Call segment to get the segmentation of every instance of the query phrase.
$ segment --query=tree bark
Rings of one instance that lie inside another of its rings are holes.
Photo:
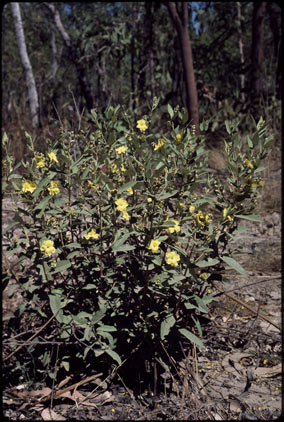
[[[36,128],[40,127],[39,109],[39,105],[38,94],[35,81],[31,64],[29,58],[26,45],[21,14],[19,3],[14,3],[10,3],[15,29],[17,43],[20,57],[24,71],[26,83],[27,83],[28,90],[29,106],[32,124],[33,127]]]
[[[263,53],[264,26],[264,19],[265,15],[266,3],[264,2],[254,2],[253,5],[252,37],[251,60],[251,100],[253,105],[257,106],[259,103],[262,90],[262,86],[263,80],[262,75]]]
[[[200,131],[199,126],[199,120],[198,97],[195,80],[193,62],[191,45],[188,27],[188,2],[182,2],[182,10],[180,13],[177,9],[177,3],[173,2],[166,2],[167,7],[175,28],[177,32],[181,50],[182,59],[186,89],[187,106],[189,118],[189,120],[195,127],[196,134],[198,135]]]
[[[56,27],[60,34],[64,42],[70,53],[70,57],[75,66],[78,78],[79,84],[81,88],[82,93],[85,99],[88,110],[90,110],[93,108],[94,104],[90,83],[87,74],[86,70],[83,64],[79,61],[76,50],[72,43],[72,41],[69,35],[66,31],[62,23],[59,12],[52,3],[43,2],[43,5],[47,7],[51,12],[53,16]]]
[[[244,65],[245,60],[244,59],[243,44],[242,35],[241,16],[241,2],[236,2],[237,12],[237,26],[238,32],[239,44],[240,60],[242,69]],[[240,82],[241,94],[240,99],[241,97],[241,102],[244,103],[245,101],[245,92],[244,94],[245,86],[245,76],[242,70],[242,72],[240,75]]]
[[[274,45],[274,54],[277,66],[276,71],[276,79],[275,94],[278,99],[281,99],[282,87],[282,50],[281,46],[282,44],[281,39],[282,41],[281,32],[281,5],[273,2],[269,3],[268,1],[266,4],[266,10],[268,14],[269,18],[270,25],[271,31],[273,35]]]
[[[50,39],[52,54],[51,69],[51,73],[50,75],[51,79],[55,84],[56,74],[59,67],[57,57],[56,38],[54,29],[52,29],[51,36],[51,41]]]

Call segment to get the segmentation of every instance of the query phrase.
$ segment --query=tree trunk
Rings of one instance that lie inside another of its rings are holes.
[[[192,52],[189,34],[188,25],[188,3],[183,1],[182,6],[182,13],[178,12],[177,7],[177,3],[173,2],[166,2],[167,7],[172,20],[177,32],[181,48],[181,52],[183,65],[186,90],[187,105],[189,120],[195,126],[196,134],[199,135],[199,121],[198,98],[197,90],[195,80],[193,64]]]
[[[51,72],[50,76],[53,83],[54,84],[55,84],[56,74],[59,67],[57,57],[56,38],[55,31],[52,27],[51,37],[50,44],[51,42],[52,57],[51,68]]]
[[[135,64],[135,58],[136,54],[135,47],[135,28],[137,21],[137,2],[133,2],[132,5],[132,9],[131,16],[132,14],[131,31],[131,97],[132,109],[135,110],[138,105],[137,100],[137,81],[135,67],[134,62]]]
[[[254,106],[259,106],[260,98],[263,86],[262,87],[263,79],[262,75],[263,53],[264,25],[265,10],[266,6],[265,2],[254,2],[253,5],[252,37],[251,62],[251,101]]]
[[[236,2],[237,12],[237,27],[238,31],[239,45],[240,59],[242,70],[240,76],[240,80],[241,102],[244,103],[245,101],[245,92],[244,94],[245,86],[245,76],[243,72],[244,60],[243,44],[242,35],[241,16],[241,2]]]
[[[83,64],[79,61],[76,50],[73,45],[71,39],[69,35],[66,31],[62,23],[59,12],[53,4],[45,2],[42,3],[51,11],[53,16],[56,27],[62,37],[64,42],[68,49],[70,53],[70,57],[75,66],[77,74],[80,87],[83,95],[85,99],[88,110],[92,109],[94,104],[92,95],[91,88],[86,70]]]
[[[276,69],[276,79],[275,94],[278,99],[281,99],[282,87],[282,59],[281,36],[281,5],[273,2],[269,3],[268,1],[266,4],[266,10],[268,14],[269,18],[270,25],[271,31],[273,35],[274,45],[274,54],[277,66]]]
[[[20,57],[24,70],[25,78],[27,85],[28,89],[29,107],[31,116],[32,126],[37,129],[40,125],[39,110],[39,103],[37,90],[34,77],[32,67],[29,58],[26,45],[19,3],[14,3],[10,3],[11,7],[12,14],[14,22],[16,37]]]

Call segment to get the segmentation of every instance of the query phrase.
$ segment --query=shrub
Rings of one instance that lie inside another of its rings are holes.
[[[133,116],[120,106],[110,107],[102,114],[91,112],[94,129],[76,134],[63,130],[58,140],[47,140],[48,150],[46,155],[36,152],[32,138],[27,134],[28,147],[33,155],[32,162],[23,163],[26,170],[25,178],[8,168],[3,191],[11,196],[15,206],[15,220],[3,233],[9,244],[7,256],[16,256],[21,285],[26,299],[15,316],[27,324],[36,316],[43,324],[51,315],[55,317],[46,328],[49,337],[74,345],[75,351],[69,346],[60,364],[67,370],[73,353],[82,360],[108,354],[118,365],[132,351],[144,342],[152,345],[149,354],[154,353],[161,341],[167,346],[174,338],[185,338],[202,348],[202,331],[199,316],[208,312],[208,305],[213,299],[208,290],[220,276],[220,272],[226,265],[244,274],[245,270],[227,253],[227,243],[238,232],[238,224],[241,219],[260,221],[252,212],[262,183],[259,175],[262,169],[261,161],[268,155],[272,137],[265,138],[266,123],[262,120],[254,124],[256,130],[245,139],[238,131],[237,124],[226,123],[227,134],[225,139],[226,169],[225,183],[217,180],[207,169],[206,133],[208,125],[206,121],[201,124],[202,136],[195,136],[194,127],[188,125],[186,111],[168,106],[169,121],[163,123],[164,133],[155,132],[154,115],[158,113],[156,98],[149,113],[134,121]],[[16,227],[21,229],[22,236],[17,238],[12,234]],[[47,363],[48,346],[39,358]],[[4,283],[12,277],[8,270],[4,275]],[[4,149],[8,141],[5,135],[3,139]]]

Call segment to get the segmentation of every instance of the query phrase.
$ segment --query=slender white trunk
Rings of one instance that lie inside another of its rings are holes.
[[[10,3],[11,7],[12,14],[14,22],[16,37],[20,58],[24,69],[25,77],[28,89],[29,106],[30,110],[31,118],[33,127],[39,127],[40,123],[39,116],[39,103],[37,90],[31,64],[29,58],[26,45],[19,3],[14,3]]]

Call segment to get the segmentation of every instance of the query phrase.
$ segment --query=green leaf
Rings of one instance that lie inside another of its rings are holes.
[[[194,334],[186,329],[182,328],[178,330],[180,331],[179,332],[189,340],[195,343],[202,348],[204,347],[204,345],[202,341]]]
[[[50,307],[54,316],[57,312],[56,319],[59,321],[57,322],[63,323],[64,318],[63,317],[63,312],[61,309],[57,314],[58,309],[61,307],[62,303],[61,304],[61,299],[59,296],[49,295]]]
[[[79,243],[75,242],[72,243],[68,244],[64,247],[66,247],[71,249],[74,248],[82,248],[82,247]]]
[[[91,290],[97,288],[97,286],[93,284],[89,283],[87,285],[82,288],[85,290]]]
[[[248,134],[247,139],[249,148],[253,148],[253,143],[249,135]]]
[[[103,308],[99,310],[93,315],[91,323],[94,324],[101,320],[104,316],[106,312],[106,308]]]
[[[62,361],[61,365],[63,366],[66,371],[69,371],[70,369],[70,363],[66,361]]]
[[[192,318],[195,323],[196,327],[198,330],[200,336],[202,337],[202,327],[200,321],[197,319],[192,315]]]
[[[123,185],[118,189],[118,193],[121,193],[125,191],[131,187],[134,187],[132,186],[136,185],[136,181],[132,181],[128,182]]]
[[[258,167],[256,170],[255,168],[254,174],[262,171],[266,169],[265,168],[264,166],[262,166]]]
[[[40,182],[35,190],[32,195],[33,198],[36,198],[43,188],[55,177],[56,173],[57,172],[50,172],[48,176],[46,177]]]
[[[205,267],[213,266],[219,263],[219,260],[215,258],[216,259],[208,258],[207,262],[206,260],[203,260],[195,263],[197,266],[202,268]]]
[[[161,194],[157,196],[157,200],[163,200],[169,198],[173,196],[178,192],[180,191],[178,190],[173,190],[175,191],[162,193]]]
[[[236,215],[235,213],[234,217],[235,217],[251,221],[258,222],[262,222],[262,220],[259,216],[254,214],[248,215]]]
[[[112,332],[117,331],[116,327],[108,325],[102,325],[98,327],[97,331]]]
[[[274,139],[273,135],[268,136],[270,137],[265,138],[264,145],[264,147],[269,148],[267,147],[271,146],[274,141]]]
[[[44,213],[49,201],[51,197],[49,196],[45,197],[35,208],[36,209],[40,209],[41,211],[37,214],[37,218],[41,218],[43,214]]]
[[[194,304],[189,302],[185,302],[184,304],[186,309],[197,309],[197,306]]]
[[[2,144],[3,146],[8,143],[8,137],[6,132],[4,132],[2,138]]]
[[[248,276],[248,274],[246,270],[234,259],[230,257],[226,256],[221,256],[221,259],[228,265],[235,270],[241,274],[245,276]]]
[[[46,197],[42,200],[40,202],[34,209],[36,210],[40,209],[39,210],[45,209],[46,206],[51,197],[49,196]]]
[[[119,252],[123,252],[133,250],[135,249],[135,246],[133,245],[124,244],[124,245],[113,247],[113,251]]]
[[[160,335],[162,340],[168,335],[170,330],[174,325],[176,321],[173,315],[169,315],[164,321],[162,321],[160,329]]]
[[[208,313],[209,310],[206,305],[202,298],[201,298],[197,296],[196,295],[195,299],[198,306],[199,311],[201,312]]]
[[[130,235],[130,233],[126,233],[118,239],[113,243],[112,248],[115,251],[117,251],[117,248],[120,248],[125,242],[129,237]]]
[[[59,272],[62,272],[68,268],[72,265],[70,261],[68,260],[62,260],[57,262],[55,270],[51,273],[54,274],[55,274]]]
[[[9,181],[13,179],[18,179],[16,178],[22,179],[23,176],[19,174],[13,173],[8,176],[8,181]]]
[[[231,129],[229,125],[229,123],[226,119],[225,122],[225,124],[227,133],[230,135],[231,133]]]
[[[168,104],[167,109],[169,114],[171,118],[172,119],[174,115],[174,113],[173,109],[170,104]]]
[[[120,356],[114,351],[110,349],[106,349],[105,352],[110,356],[111,356],[120,366],[122,362]]]

